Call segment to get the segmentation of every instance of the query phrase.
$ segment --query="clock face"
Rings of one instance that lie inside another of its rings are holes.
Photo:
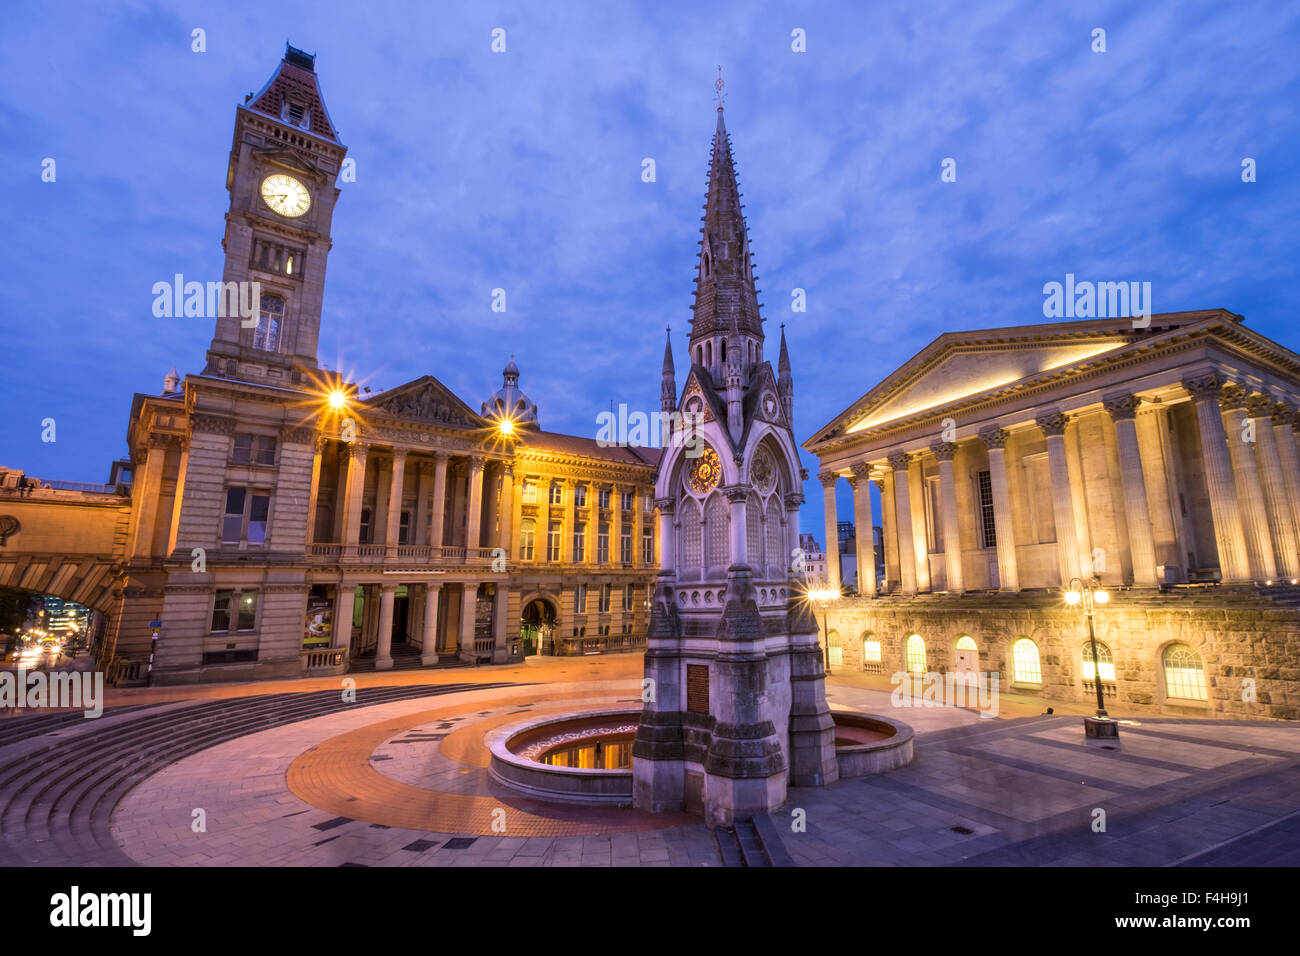
[[[311,196],[306,186],[291,176],[284,174],[274,174],[266,178],[261,185],[261,195],[268,207],[278,214],[290,218],[300,217],[308,211],[311,205]]]
[[[696,494],[705,495],[716,487],[721,476],[720,462],[717,453],[710,447],[706,446],[704,450],[691,467],[688,474],[688,479],[691,490]]]

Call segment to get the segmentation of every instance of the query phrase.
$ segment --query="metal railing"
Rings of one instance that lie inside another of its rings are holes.
[[[348,659],[348,647],[315,647],[302,649],[301,654],[302,668],[305,673],[309,673],[314,670],[327,670],[332,671],[346,666]]]

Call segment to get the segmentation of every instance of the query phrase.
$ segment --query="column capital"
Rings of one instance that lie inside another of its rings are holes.
[[[1271,414],[1273,424],[1277,426],[1294,425],[1296,416],[1296,409],[1290,404],[1284,401],[1277,401],[1273,406]]]
[[[940,462],[952,462],[959,448],[955,442],[936,441],[931,442],[930,449]]]
[[[840,476],[836,472],[827,471],[819,473],[818,479],[825,489],[833,489]]]
[[[426,589],[436,593],[440,592],[441,588],[443,587],[443,583],[439,581],[433,581],[431,582],[425,582]]]
[[[1047,437],[1058,436],[1063,436],[1066,429],[1067,419],[1063,413],[1057,411],[1041,414],[1035,418],[1035,423]]]
[[[1104,398],[1103,405],[1105,411],[1113,422],[1126,421],[1131,421],[1135,419],[1140,406],[1140,400],[1132,394],[1122,394]]]
[[[888,461],[893,471],[906,471],[909,464],[909,455],[904,452],[898,452],[888,456]]]
[[[978,436],[988,450],[1003,450],[1010,437],[1010,432],[996,425],[991,425],[979,431]]]
[[[347,445],[347,453],[352,460],[362,465],[366,462],[369,452],[369,445],[363,442],[357,441]]]
[[[1274,410],[1274,400],[1269,396],[1262,394],[1254,394],[1247,399],[1247,408],[1250,418],[1271,418]]]
[[[479,455],[473,455],[469,456],[470,474],[481,473],[486,463],[486,457]]]
[[[727,499],[733,504],[746,501],[751,490],[751,486],[740,484],[723,487],[722,492]]]
[[[396,582],[388,583],[390,582],[381,582],[379,585],[382,594],[395,593],[399,586]]]
[[[787,510],[797,510],[804,502],[804,495],[800,492],[793,492],[785,495],[783,500]]]
[[[1180,383],[1184,390],[1197,402],[1205,400],[1218,399],[1223,383],[1222,379],[1216,372],[1203,375],[1183,380]]]
[[[403,447],[394,447],[391,452],[391,458],[394,464],[400,463],[404,465],[410,449]]]
[[[321,454],[324,450],[327,444],[330,439],[323,434],[317,433],[313,442],[314,452],[317,454]]]
[[[1227,412],[1245,408],[1247,404],[1247,394],[1246,389],[1238,385],[1230,384],[1222,387],[1219,399],[1219,406],[1222,411]]]
[[[675,509],[675,499],[670,497],[668,498],[656,498],[653,505],[659,510],[661,514],[670,515],[674,513]]]
[[[882,477],[873,478],[873,482],[881,493],[883,495],[885,491],[885,479]]]
[[[445,466],[448,462],[451,456],[450,452],[445,450],[437,449],[434,453],[435,464],[441,464]]]
[[[871,465],[864,461],[854,463],[849,467],[856,479],[869,479],[872,471]]]

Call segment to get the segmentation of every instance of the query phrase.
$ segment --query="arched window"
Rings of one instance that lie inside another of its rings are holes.
[[[881,673],[882,667],[881,645],[879,639],[873,632],[867,631],[862,637],[863,658],[862,656],[863,670],[870,673]]]
[[[696,363],[700,365],[704,365],[703,358],[703,346],[698,346],[697,349]]]
[[[720,359],[725,364],[727,356],[727,344],[725,339],[720,342]]]
[[[978,649],[975,641],[968,635],[963,635],[958,640],[956,644],[956,650],[962,650],[977,651]]]
[[[1105,643],[1097,642],[1097,655],[1100,660],[1100,672],[1103,683],[1112,683],[1116,680],[1112,651]],[[1091,681],[1095,679],[1097,668],[1094,663],[1091,642],[1084,644],[1081,651],[1082,665],[1082,676],[1084,681]]]
[[[1203,701],[1208,700],[1207,689],[1202,658],[1193,648],[1184,644],[1173,644],[1164,649],[1163,660],[1167,697]]]
[[[706,343],[706,357],[708,366],[712,366],[713,362],[713,351],[712,342],[710,341]]]
[[[842,641],[838,631],[832,628],[827,636],[830,663],[834,666],[843,664],[843,650]]]
[[[746,501],[747,562],[751,568],[758,569],[764,567],[763,545],[764,541],[763,528],[763,509],[757,495],[751,493]]]
[[[1042,684],[1042,678],[1038,646],[1031,640],[1027,638],[1019,638],[1013,645],[1013,679],[1014,683],[1033,684]]]
[[[710,258],[708,253],[706,252],[704,256],[704,276],[707,278],[710,274]]]
[[[777,503],[778,496],[774,495],[768,500],[765,525],[765,559],[769,574],[775,573],[784,576],[785,572],[785,566],[788,560],[782,541],[783,531],[780,513]]]
[[[682,503],[681,529],[682,547],[682,568],[697,569],[703,566],[702,552],[702,528],[700,511],[693,499],[685,498]]]
[[[729,510],[725,499],[716,492],[709,500],[705,509],[705,522],[707,526],[707,567],[714,569],[725,569],[730,562],[729,533]]]
[[[926,651],[924,639],[919,634],[912,634],[906,640],[906,659],[908,671],[914,673],[924,673],[926,669]]]
[[[276,353],[279,348],[281,323],[284,315],[285,302],[281,297],[267,294],[261,296],[259,320],[253,334],[253,348]]]

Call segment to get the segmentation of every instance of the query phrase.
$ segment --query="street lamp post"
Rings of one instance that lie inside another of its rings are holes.
[[[1081,605],[1086,619],[1094,668],[1094,679],[1097,701],[1097,718],[1108,719],[1108,715],[1105,709],[1098,648],[1095,636],[1094,619],[1095,605],[1108,603],[1109,595],[1095,578],[1086,582],[1076,576],[1070,581],[1065,594],[1065,601],[1072,606]]]

